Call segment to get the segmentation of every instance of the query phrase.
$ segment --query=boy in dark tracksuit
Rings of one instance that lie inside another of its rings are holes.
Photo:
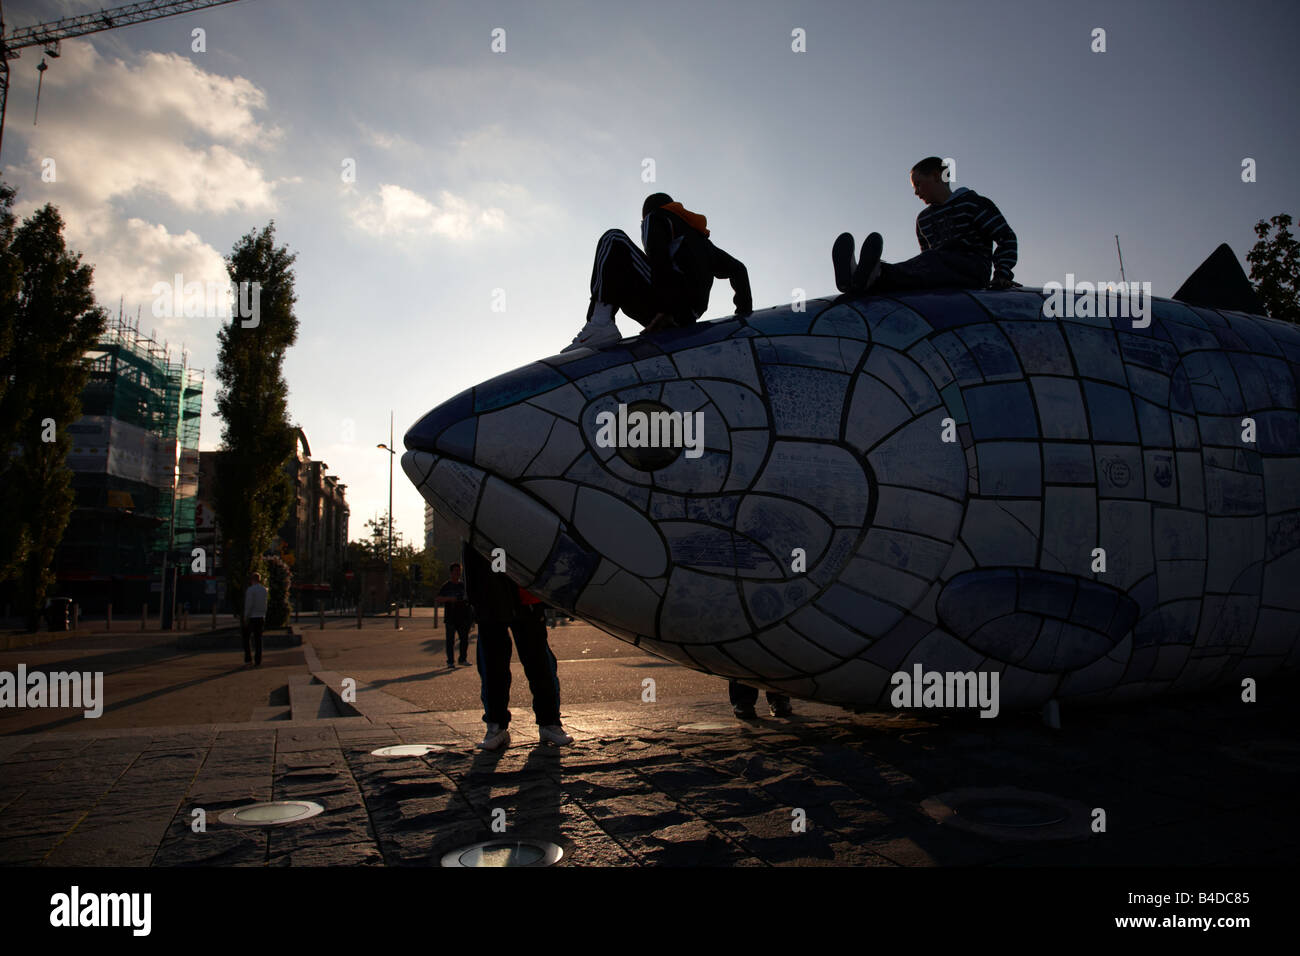
[[[693,324],[707,309],[714,277],[731,280],[737,316],[752,313],[752,299],[746,266],[710,242],[706,217],[687,210],[664,192],[649,195],[643,205],[642,234],[643,253],[622,230],[615,229],[605,232],[598,241],[591,282],[591,300],[585,325],[565,351],[586,347],[596,349],[618,342],[621,337],[613,320],[619,308],[650,331]]]
[[[993,202],[963,186],[952,192],[943,177],[943,161],[937,157],[928,157],[912,168],[911,177],[915,193],[927,206],[917,217],[916,232],[921,254],[900,263],[880,263],[883,241],[879,233],[871,233],[863,244],[859,263],[853,264],[853,235],[844,232],[836,240],[832,252],[837,287],[848,294],[879,293],[941,287],[1006,289],[1015,285],[1012,277],[1017,258],[1017,237]]]
[[[573,742],[561,726],[557,662],[547,643],[547,633],[540,602],[522,590],[503,573],[492,571],[490,563],[467,545],[462,549],[468,598],[475,610],[479,629],[477,658],[486,733],[478,749],[495,750],[508,746],[511,714],[508,708],[511,680],[511,633],[532,694],[534,712],[541,740],[560,745]]]

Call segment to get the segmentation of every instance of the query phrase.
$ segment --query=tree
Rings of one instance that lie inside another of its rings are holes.
[[[104,332],[106,313],[94,305],[92,268],[67,249],[63,237],[63,221],[56,208],[48,203],[13,229],[13,189],[0,188],[0,338],[0,476],[0,576],[18,581],[18,597],[31,631],[36,629],[49,587],[54,583],[53,558],[71,516],[75,500],[66,459],[71,447],[70,427],[81,414],[81,397],[90,370],[85,356]]]
[[[20,407],[25,394],[10,383],[18,383],[21,367],[14,350],[22,267],[13,247],[15,219],[11,208],[16,194],[13,188],[0,183],[0,581],[12,578],[26,551],[24,542],[25,526],[16,495],[16,486],[8,479],[16,461],[11,455],[23,430],[27,415]]]
[[[280,557],[274,556],[266,559],[268,599],[265,623],[267,627],[283,627],[288,625],[292,609],[290,592],[292,581],[292,572],[288,564]]]
[[[1261,220],[1255,224],[1255,231],[1259,239],[1246,257],[1251,266],[1250,277],[1270,316],[1292,322],[1300,322],[1300,242],[1290,232],[1291,216],[1279,213],[1269,221]],[[1270,238],[1271,227],[1276,227],[1278,233]]]
[[[227,593],[237,597],[243,594],[250,576],[292,507],[296,493],[282,465],[293,451],[294,435],[287,413],[287,387],[283,375],[284,352],[296,342],[298,322],[293,309],[296,299],[292,266],[297,256],[275,243],[273,221],[260,232],[249,232],[236,243],[226,265],[230,278],[254,306],[253,317],[240,316],[234,308],[231,322],[219,332],[217,408],[223,420],[223,454],[218,461],[215,496],[225,540]]]

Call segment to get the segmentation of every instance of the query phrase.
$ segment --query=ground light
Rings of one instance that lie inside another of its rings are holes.
[[[562,847],[548,841],[526,838],[514,838],[485,841],[445,853],[441,861],[442,867],[534,867],[549,866],[559,861],[563,855]]]
[[[922,801],[922,810],[939,824],[1000,841],[1054,841],[1084,839],[1090,835],[1091,811],[1081,803],[1049,794],[1022,790],[1012,787],[995,788],[969,788],[939,794]]]
[[[423,756],[427,754],[444,752],[446,748],[440,745],[432,744],[405,744],[388,746],[372,751],[370,755],[385,757],[414,757]]]
[[[311,801],[290,800],[250,804],[223,812],[218,819],[223,824],[239,826],[274,826],[299,822],[315,816],[325,811],[323,806]]]

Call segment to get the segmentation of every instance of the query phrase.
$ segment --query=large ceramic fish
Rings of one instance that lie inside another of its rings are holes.
[[[1135,698],[1268,673],[1300,662],[1300,433],[1297,412],[1300,330],[1286,322],[1163,299],[1149,300],[1148,324],[1088,315],[1053,318],[1049,292],[935,291],[774,309],[545,359],[490,380],[436,407],[407,432],[403,468],[427,500],[484,555],[503,548],[509,576],[544,599],[627,641],[689,667],[829,703],[888,707],[897,672],[997,672],[1003,709],[1061,700]],[[650,444],[664,433],[680,447]]]

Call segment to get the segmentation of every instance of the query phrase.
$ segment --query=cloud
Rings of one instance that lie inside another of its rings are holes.
[[[499,206],[486,206],[444,190],[440,191],[436,203],[411,190],[395,184],[382,184],[375,195],[365,197],[353,210],[352,219],[355,225],[368,234],[379,237],[439,236],[455,240],[469,240],[488,232],[500,232],[506,227],[506,214]]]
[[[247,79],[210,74],[182,55],[148,52],[129,63],[101,56],[90,41],[65,46],[63,55],[45,74],[39,126],[23,131],[28,161],[9,167],[20,190],[17,211],[24,215],[47,201],[56,204],[65,220],[67,243],[96,268],[95,291],[101,302],[116,306],[121,295],[148,313],[154,284],[182,273],[187,281],[226,281],[223,257],[190,228],[178,233],[133,213],[143,203],[180,213],[187,222],[203,214],[274,213],[276,181],[268,178],[257,155],[280,142],[281,132],[257,118],[267,107],[265,94]],[[41,180],[42,161],[54,160],[55,182]],[[16,105],[11,88],[11,116]]]

